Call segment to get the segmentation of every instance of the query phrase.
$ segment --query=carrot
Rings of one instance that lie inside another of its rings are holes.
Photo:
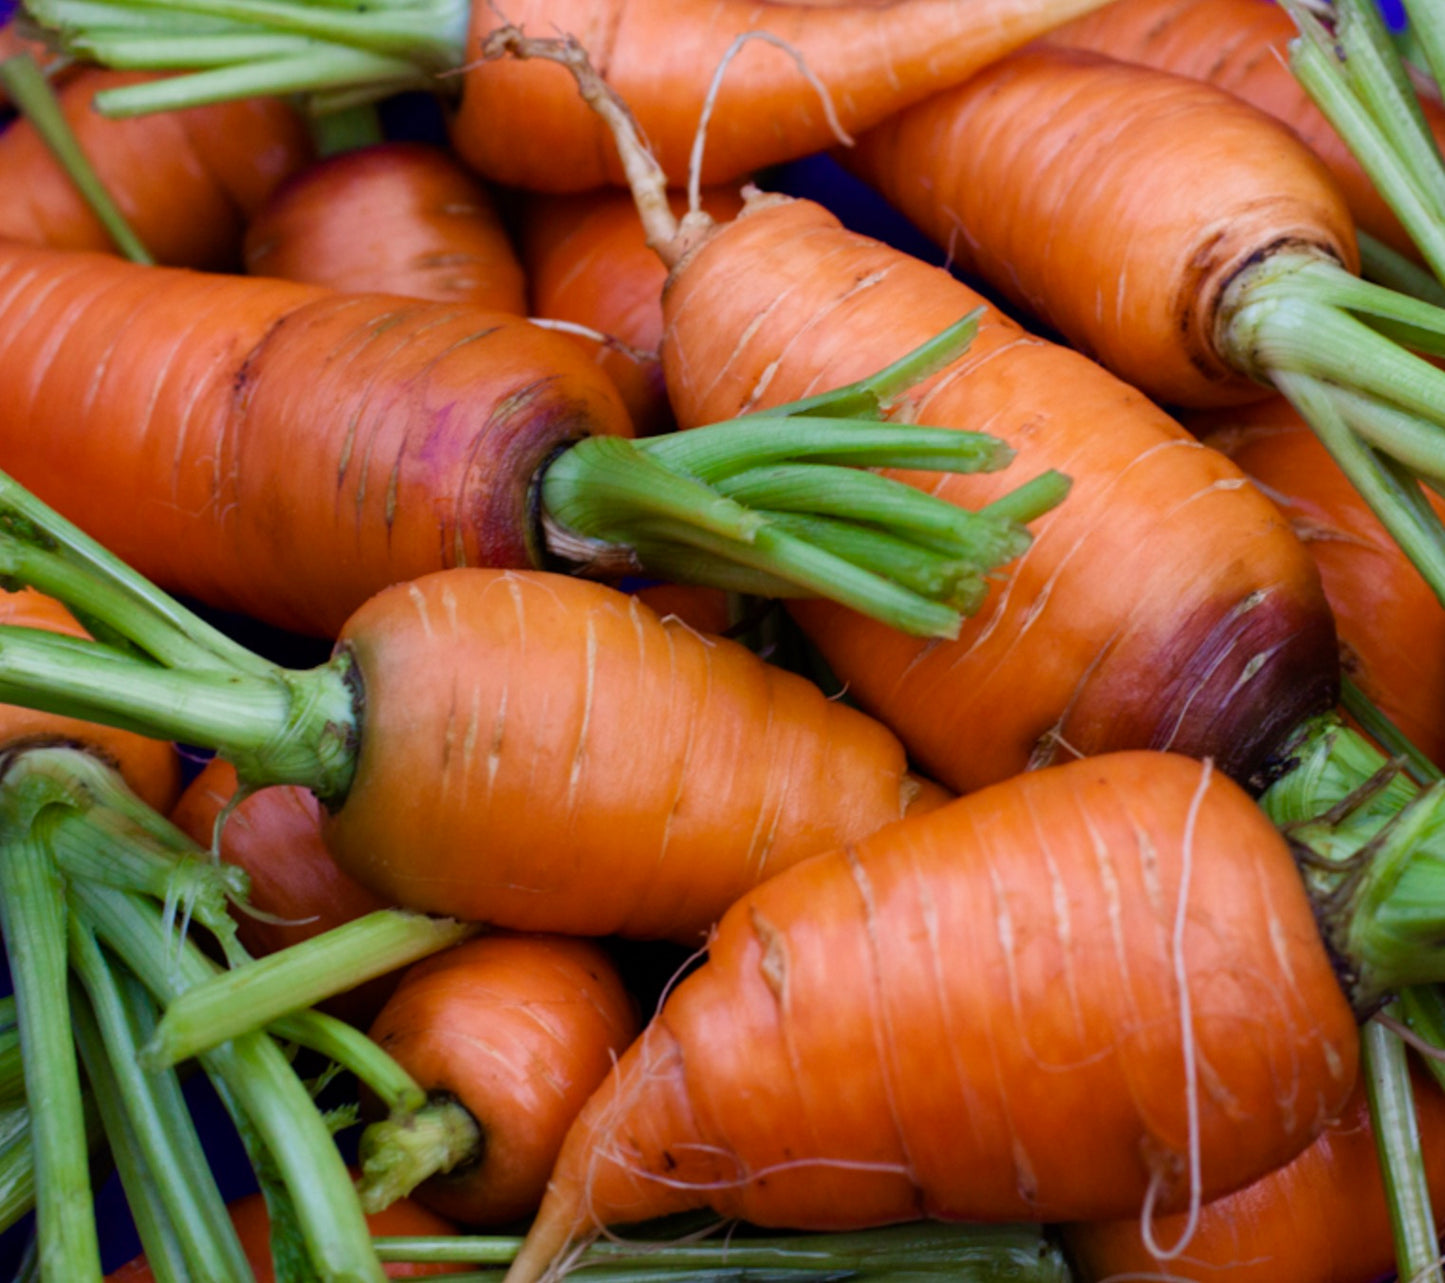
[[[595,49],[612,82],[630,100],[672,180],[683,183],[712,72],[737,37],[758,30],[791,46],[796,55],[756,40],[743,50],[723,82],[710,122],[702,179],[711,184],[817,150],[845,131],[857,130],[973,71],[1060,22],[1097,7],[1101,0],[912,0],[831,6],[779,3],[761,9],[745,0],[714,2],[535,0],[509,8],[507,20],[545,35],[568,31]],[[104,109],[126,112],[238,93],[263,78],[272,92],[282,89],[383,93],[400,86],[450,90],[460,95],[449,133],[462,158],[493,181],[540,190],[579,191],[623,179],[609,140],[555,69],[478,63],[477,50],[501,19],[484,2],[452,10],[443,24],[403,4],[388,6],[384,23],[371,32],[368,22],[304,3],[231,9],[213,44],[212,75],[204,71],[156,91],[107,98]],[[31,10],[67,47],[104,61],[148,66],[171,57],[173,19],[149,20],[144,10],[118,5],[116,19],[49,0]],[[826,87],[829,111],[795,57]],[[271,57],[253,54],[256,35],[269,34]],[[237,36],[235,52],[226,50],[226,33]]]
[[[907,214],[1003,291],[1033,308],[1077,344],[1160,400],[1198,407],[1256,399],[1270,383],[1294,401],[1440,596],[1445,600],[1445,529],[1418,498],[1419,484],[1438,485],[1445,471],[1426,442],[1445,422],[1445,373],[1392,338],[1399,335],[1425,353],[1438,352],[1445,334],[1445,310],[1363,282],[1344,269],[1354,264],[1349,214],[1321,165],[1284,126],[1215,87],[1081,51],[1043,47],[1004,61],[968,83],[898,117],[863,140],[852,163]],[[1208,184],[1177,182],[1173,165],[1211,174]],[[1010,202],[978,198],[1002,185],[1016,194]],[[1076,128],[1077,142],[1061,150],[1058,131]],[[927,167],[897,163],[899,157],[928,156]]]
[[[633,353],[593,343],[595,358],[617,385],[641,436],[673,427],[658,351],[662,335],[661,294],[667,271],[645,240],[635,207],[626,192],[603,191],[577,195],[534,196],[524,202],[521,215],[521,249],[529,281],[532,314],[580,324],[624,342]],[[704,207],[716,219],[735,217],[742,199],[728,188],[712,188],[705,194]],[[684,213],[684,197],[676,192],[670,197],[675,215]],[[652,361],[638,361],[636,352],[653,354]]]
[[[277,1277],[270,1246],[270,1221],[263,1196],[258,1192],[234,1200],[227,1209],[239,1235],[257,1283],[274,1283]],[[375,1236],[438,1236],[455,1232],[455,1226],[414,1201],[402,1200],[379,1212],[368,1214],[367,1222]],[[436,1263],[389,1262],[385,1267],[386,1278],[426,1277],[461,1272],[467,1267]],[[155,1277],[145,1257],[141,1255],[107,1275],[107,1283],[154,1283]]]
[[[443,149],[420,143],[388,142],[338,152],[290,177],[251,218],[243,245],[247,272],[318,284],[357,293],[374,292],[472,305],[522,315],[527,310],[524,274],[491,193]]]
[[[1292,406],[1280,397],[1190,421],[1208,443],[1234,459],[1264,490],[1285,515],[1319,565],[1324,589],[1339,629],[1344,673],[1396,724],[1414,746],[1438,763],[1445,763],[1445,732],[1439,712],[1445,709],[1445,609]]]
[[[296,631],[332,636],[349,613],[380,587],[449,565],[566,566],[598,575],[651,574],[767,593],[821,592],[840,596],[914,631],[950,633],[981,587],[981,577],[1028,542],[1021,523],[1058,500],[1064,488],[1053,478],[999,514],[968,518],[916,498],[855,523],[835,464],[900,461],[901,437],[835,418],[756,421],[750,435],[727,431],[719,447],[660,439],[633,447],[620,440],[631,430],[615,390],[570,341],[515,316],[380,295],[352,295],[281,281],[196,275],[17,246],[0,246],[0,448],[15,475],[157,580],[199,599]],[[921,432],[907,448],[926,467],[999,467],[1009,455],[995,440],[945,431]],[[802,510],[774,514],[730,497],[764,466],[790,465],[769,505]],[[799,532],[796,520],[818,510],[831,520]],[[867,547],[831,551],[839,539],[868,538]],[[847,484],[877,486],[855,469]],[[928,543],[917,536],[919,519],[932,528]]]
[[[83,67],[65,81],[58,94],[65,116],[101,179],[141,241],[158,261],[180,266],[216,269],[237,265],[246,222],[280,182],[311,159],[311,144],[299,116],[279,98],[259,98],[159,115],[144,121],[113,121],[97,113],[93,97],[104,89],[154,82],[153,76]],[[28,121],[19,120],[0,134],[0,170],[8,176],[0,206],[0,238],[59,249],[111,251],[113,242]]]
[[[1109,4],[1048,34],[1048,43],[1083,49],[1207,82],[1224,89],[1288,125],[1324,162],[1347,201],[1358,227],[1400,252],[1415,255],[1414,243],[1339,134],[1289,70],[1288,45],[1300,33],[1283,6],[1258,0],[1113,0]],[[1436,139],[1445,144],[1445,106],[1423,97],[1420,106]]]
[[[741,898],[719,923],[705,964],[682,981],[569,1131],[548,1194],[508,1281],[530,1280],[571,1243],[604,1226],[702,1205],[758,1224],[837,1228],[911,1219],[1079,1219],[1179,1207],[1232,1190],[1294,1157],[1344,1105],[1354,1081],[1357,1034],[1285,842],[1244,792],[1206,765],[1171,754],[1119,753],[1024,774],[788,870]]]
[[[323,843],[319,802],[305,789],[289,786],[265,789],[238,800],[218,832],[216,822],[238,791],[235,768],[215,757],[192,780],[169,814],[173,823],[204,849],[217,844],[221,859],[246,871],[250,888],[246,910],[236,911],[236,937],[249,953],[260,958],[387,906],[387,902],[342,872]],[[340,992],[322,1006],[331,1013],[361,1027],[369,1025],[401,979],[400,971]]]
[[[1082,1223],[1068,1227],[1064,1238],[1081,1280],[1097,1283],[1129,1277],[1208,1281],[1227,1276],[1238,1283],[1350,1283],[1389,1276],[1394,1266],[1394,1246],[1365,1092],[1358,1086],[1345,1110],[1293,1161],[1250,1185],[1204,1206],[1186,1253],[1178,1259],[1159,1261],[1144,1247],[1137,1221]],[[1421,1071],[1412,1074],[1424,1155],[1432,1187],[1445,1189],[1445,1094]],[[1157,1242],[1168,1244],[1178,1240],[1184,1216],[1163,1217],[1152,1227]]]
[[[593,942],[556,936],[491,935],[471,940],[412,966],[371,1026],[370,1036],[430,1093],[434,1105],[394,1125],[384,1121],[368,1128],[361,1141],[363,1205],[378,1207],[405,1192],[451,1219],[469,1225],[502,1225],[536,1211],[565,1132],[589,1095],[601,1083],[639,1027],[635,1007],[606,952]],[[465,1129],[455,1120],[463,1110],[467,1116]]]

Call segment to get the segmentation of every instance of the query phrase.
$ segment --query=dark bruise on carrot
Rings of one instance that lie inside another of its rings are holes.
[[[792,607],[850,694],[897,731],[923,770],[959,792],[999,780],[1037,762],[1126,747],[1154,747],[1216,757],[1229,772],[1246,776],[1305,713],[1332,705],[1338,674],[1334,629],[1314,565],[1282,517],[1223,455],[1202,446],[1141,395],[1084,357],[1029,335],[991,306],[968,353],[897,406],[893,418],[947,424],[984,424],[1018,449],[1012,468],[1021,476],[1056,467],[1074,479],[1068,500],[1037,524],[1035,541],[953,642],[919,642],[817,602]],[[833,216],[810,202],[764,196],[694,251],[668,285],[664,357],[679,421],[686,426],[810,393],[905,350],[943,316],[982,300],[950,275],[843,228]],[[930,491],[971,507],[996,495],[986,477],[925,479]]]
[[[251,274],[303,281],[357,293],[387,293],[442,302],[469,303],[495,311],[525,314],[527,306],[524,273],[491,192],[444,149],[422,143],[397,141],[370,145],[334,154],[291,176],[252,217],[244,239],[245,266]]]
[[[1262,253],[1310,246],[1354,269],[1358,264],[1351,214],[1322,163],[1281,124],[1214,86],[1076,50],[1040,47],[1001,61],[966,83],[882,124],[840,157],[949,252],[957,267],[975,273],[1112,370],[1167,405],[1209,406],[1262,400],[1269,388],[1240,370],[1219,347],[1219,315],[1226,288]],[[1068,122],[1069,146],[1060,148],[1060,122]],[[1209,176],[1206,182],[1179,181],[1185,173]]]
[[[1445,763],[1445,608],[1291,405],[1281,397],[1253,405],[1191,418],[1188,423],[1211,445],[1235,460],[1276,504],[1314,556],[1338,627],[1344,673],[1392,720],[1415,746],[1438,764]],[[1433,498],[1436,509],[1445,515],[1445,503]]]
[[[259,98],[157,115],[144,120],[116,121],[100,115],[91,101],[103,89],[152,81],[153,76],[88,67],[77,70],[58,91],[65,116],[104,185],[144,245],[158,261],[176,266],[221,269],[238,266],[246,221],[284,179],[312,159],[312,144],[300,116],[280,98]],[[29,123],[20,119],[0,134],[0,171],[8,176],[0,196],[0,237],[55,249],[109,251],[114,247],[105,230]]]
[[[172,744],[101,724],[32,710],[18,705],[0,704],[0,744],[7,748],[28,744],[69,744],[83,747],[119,770],[129,787],[149,805],[163,812],[173,804],[180,790],[181,774],[179,758]],[[0,591],[0,624],[40,628],[69,637],[86,638],[90,636],[61,603],[27,587],[16,591]]]
[[[343,872],[326,847],[321,834],[321,807],[312,793],[293,786],[278,786],[254,792],[230,809],[218,831],[217,821],[236,795],[238,782],[234,766],[220,758],[212,758],[188,785],[170,813],[172,822],[203,849],[215,849],[223,860],[244,869],[250,881],[246,907],[235,910],[237,940],[254,956],[260,958],[389,905]],[[352,987],[326,1001],[324,1010],[362,1027],[373,1019],[401,979],[399,972]]]
[[[253,1193],[234,1200],[228,1209],[255,1275],[255,1283],[275,1283],[276,1273],[270,1250],[270,1221],[262,1194]],[[451,1222],[410,1200],[402,1200],[378,1213],[368,1215],[367,1222],[375,1236],[438,1236],[457,1232]],[[466,1267],[452,1264],[392,1262],[383,1265],[386,1278],[428,1277],[463,1272]],[[107,1276],[106,1283],[155,1283],[155,1275],[143,1255],[122,1266]]]
[[[719,924],[705,964],[682,981],[568,1134],[550,1190],[509,1281],[531,1280],[570,1243],[605,1226],[699,1205],[761,1225],[838,1228],[932,1216],[947,1219],[1076,1219],[1184,1207],[1192,1190],[1206,1199],[1239,1187],[1295,1156],[1343,1106],[1354,1083],[1358,1037],[1286,843],[1243,790],[1199,761],[1137,751],[1027,773],[788,870],[739,900]]]
[[[557,448],[586,434],[631,432],[613,386],[567,340],[511,315],[380,295],[350,295],[288,282],[146,270],[117,260],[8,246],[0,250],[0,366],[10,372],[0,387],[0,433],[9,470],[124,558],[172,589],[295,631],[332,636],[353,608],[383,586],[452,564],[531,565],[536,559],[530,489],[536,469]]]
[[[668,272],[646,241],[634,204],[624,190],[605,190],[582,194],[534,196],[524,201],[520,214],[522,253],[526,265],[533,316],[571,321],[602,333],[654,358],[644,362],[632,353],[582,338],[621,392],[640,436],[673,427],[658,351],[662,333],[661,296]],[[728,187],[715,187],[704,193],[703,208],[720,221],[735,216],[742,206],[741,195]],[[670,197],[675,215],[682,216],[686,198],[676,192]]]
[[[502,1226],[536,1211],[567,1128],[639,1030],[636,1008],[604,948],[581,938],[495,934],[474,939],[412,966],[371,1026],[370,1034],[430,1095],[461,1105],[473,1118],[479,1135],[472,1154],[450,1170],[415,1187],[413,1198],[460,1224]],[[378,1153],[371,1130],[360,1141],[364,1175]]]
[[[1346,145],[1289,70],[1287,47],[1299,32],[1283,6],[1258,0],[1113,0],[1109,4],[1048,34],[1048,42],[1080,48],[1215,84],[1284,122],[1323,160],[1347,200],[1356,225],[1403,254],[1415,254],[1413,243]],[[1445,144],[1445,107],[1432,99],[1422,99],[1421,107],[1436,139]]]
[[[1204,1206],[1186,1251],[1176,1259],[1158,1260],[1144,1246],[1138,1221],[1080,1223],[1065,1229],[1068,1251],[1082,1283],[1098,1283],[1129,1278],[1176,1279],[1208,1283],[1224,1278],[1240,1283],[1348,1283],[1388,1277],[1395,1266],[1395,1249],[1365,1093],[1361,1082],[1344,1111],[1294,1160],[1250,1185]],[[1423,1070],[1411,1073],[1422,1151],[1432,1189],[1445,1189],[1445,1096]],[[1177,1213],[1154,1222],[1155,1241],[1167,1245],[1179,1240],[1185,1217]]]

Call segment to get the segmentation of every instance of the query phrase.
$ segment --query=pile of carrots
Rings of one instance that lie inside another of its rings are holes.
[[[16,998],[0,1008],[0,1219],[19,1277],[308,1282],[415,1276],[863,1279],[900,1273],[1035,1279],[1445,1280],[1432,1199],[1445,1202],[1445,560],[1445,19],[1419,0],[1393,34],[1369,0],[1306,8],[1292,0],[539,0],[437,5],[24,0],[0,42],[0,922]],[[229,1121],[219,1162],[187,1083],[201,1077]],[[111,1168],[129,1225],[103,1235],[92,1202]]]

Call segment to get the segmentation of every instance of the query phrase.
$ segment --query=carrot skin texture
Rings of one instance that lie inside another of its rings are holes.
[[[251,275],[280,277],[360,293],[388,293],[440,302],[470,303],[488,310],[527,314],[524,273],[489,190],[441,148],[418,143],[388,142],[335,154],[295,174],[279,188],[250,221],[243,244],[246,269]]]
[[[115,767],[135,794],[152,807],[163,812],[173,804],[180,790],[181,775],[179,759],[172,744],[100,724],[0,703],[0,747],[11,748],[27,744],[71,744],[85,748]],[[41,628],[70,637],[86,638],[90,636],[63,604],[32,589],[26,588],[15,591],[0,591],[0,624]]]
[[[681,982],[569,1133],[533,1241],[551,1247],[595,1227],[690,1204],[760,1224],[840,1229],[925,1216],[982,1220],[1079,1218],[1081,1208],[1139,1210],[1155,1173],[1164,1181],[1161,1206],[1179,1207],[1187,1197],[1188,1096],[1176,965],[1183,961],[1198,1083],[1201,1190],[1206,1198],[1240,1186],[1293,1157],[1343,1108],[1354,1082],[1358,1038],[1286,844],[1242,790],[1206,765],[1174,755],[1139,752],[1108,755],[1024,774],[788,870],[741,898],[719,924],[705,964]],[[1187,914],[1176,958],[1175,919],[1183,898]],[[854,980],[841,979],[845,957],[860,967]]]
[[[456,1099],[475,1117],[483,1135],[480,1158],[420,1184],[411,1197],[451,1219],[469,1225],[501,1225],[532,1213],[539,1204],[564,1134],[580,1109],[639,1030],[636,1008],[604,949],[589,940],[556,936],[490,935],[474,939],[412,966],[370,1028],[370,1035],[428,1091]]]
[[[1051,28],[1096,6],[1099,0],[978,0],[965,6],[953,0],[900,0],[884,5],[753,4],[745,0],[611,0],[529,0],[507,7],[504,19],[530,35],[573,34],[634,112],[672,183],[683,184],[709,78],[733,40],[744,32],[763,29],[787,41],[828,88],[843,129],[853,132],[967,75]],[[576,191],[625,182],[620,161],[605,128],[587,109],[566,71],[554,64],[469,61],[462,96],[451,126],[451,143],[464,160],[493,181],[537,191]],[[770,164],[807,155],[837,141],[818,96],[787,52],[755,40],[729,66],[708,130],[701,180],[721,183]],[[491,6],[475,3],[465,51],[471,59],[502,20]]]
[[[616,390],[565,340],[516,316],[379,295],[348,295],[288,282],[143,269],[112,259],[5,246],[0,256],[0,435],[8,472],[120,556],[165,587],[297,632],[333,637],[351,611],[384,586],[453,564],[531,566],[536,556],[530,493],[536,471],[557,447],[591,433],[631,434]]]
[[[265,919],[239,909],[234,912],[238,939],[253,956],[262,957],[390,905],[340,870],[321,838],[321,805],[308,790],[292,786],[276,786],[253,793],[233,808],[219,834],[219,858],[245,869],[250,881],[249,905],[269,916]],[[235,768],[221,758],[213,758],[187,786],[170,814],[171,821],[203,848],[211,849],[216,842],[216,820],[237,789]],[[361,1028],[371,1022],[401,980],[400,971],[337,994],[322,1005],[325,1010]]]
[[[1334,702],[1338,673],[1334,628],[1315,568],[1281,516],[1222,455],[1206,449],[1141,395],[1080,355],[1028,335],[991,305],[967,354],[906,399],[895,418],[991,431],[1019,452],[1009,468],[992,476],[904,478],[972,508],[1050,467],[1072,477],[1068,499],[1033,525],[1035,540],[953,642],[920,642],[815,601],[790,606],[851,695],[900,735],[921,771],[963,793],[1055,757],[1152,746],[1215,759],[1241,779],[1270,754],[1277,736]],[[830,214],[810,202],[764,198],[685,259],[669,284],[664,359],[680,424],[690,426],[818,392],[880,368],[985,301],[948,274],[842,228]]]
[[[1348,202],[1357,226],[1405,255],[1418,257],[1412,241],[1349,149],[1289,70],[1287,45],[1299,32],[1282,6],[1257,0],[1114,0],[1109,4],[1048,34],[1047,42],[1081,48],[1215,84],[1287,124],[1326,165]],[[1445,147],[1445,107],[1426,97],[1420,104],[1437,143]]]
[[[1206,442],[1234,459],[1278,506],[1315,558],[1339,630],[1343,670],[1432,761],[1445,766],[1445,610],[1413,564],[1384,528],[1296,410],[1281,397],[1257,405],[1198,418],[1189,425],[1205,434]],[[1436,511],[1445,518],[1445,503],[1431,496]]]
[[[269,1219],[262,1194],[254,1193],[233,1201],[228,1208],[258,1283],[275,1283],[275,1274],[269,1246]],[[453,1224],[414,1201],[400,1200],[382,1211],[368,1216],[367,1220],[375,1236],[439,1236],[457,1232]],[[388,1278],[427,1277],[464,1272],[468,1267],[454,1264],[418,1264],[395,1262],[383,1265]],[[143,1255],[107,1275],[107,1283],[154,1283],[154,1275]]]
[[[1143,1247],[1138,1222],[1082,1223],[1069,1227],[1064,1236],[1082,1280],[1097,1283],[1136,1271],[1155,1277],[1186,1279],[1204,1283],[1226,1276],[1237,1283],[1354,1283],[1389,1276],[1395,1267],[1394,1245],[1365,1094],[1358,1086],[1347,1110],[1292,1162],[1248,1186],[1206,1205],[1187,1251],[1178,1259],[1159,1262]],[[1438,1191],[1445,1189],[1445,1096],[1424,1071],[1412,1072],[1422,1152],[1438,1215],[1445,1205]],[[1155,1221],[1156,1242],[1174,1244],[1183,1230],[1184,1216],[1178,1214]]]
[[[668,271],[648,244],[634,203],[627,191],[616,189],[581,194],[532,196],[524,205],[521,220],[522,251],[527,270],[533,315],[570,321],[603,332],[643,352],[658,353],[663,329],[661,298]],[[660,363],[645,364],[627,354],[582,339],[620,390],[640,437],[675,427]],[[733,218],[742,208],[741,194],[723,186],[703,193],[703,209],[719,220]],[[672,193],[669,201],[675,217],[685,212],[686,202],[681,193]]]
[[[771,871],[896,820],[904,808],[902,745],[876,721],[825,698],[812,683],[769,666],[739,644],[699,635],[679,621],[663,621],[634,599],[601,585],[563,576],[458,568],[380,592],[351,618],[339,639],[355,658],[365,701],[356,774],[344,803],[324,820],[327,843],[344,869],[376,892],[406,907],[530,930],[697,940],[732,900]],[[427,832],[430,856],[424,864],[415,853],[417,832]]]
[[[238,266],[246,221],[284,179],[311,161],[314,148],[298,114],[280,99],[259,98],[123,120],[102,117],[90,102],[98,91],[155,79],[150,75],[86,67],[70,75],[58,92],[64,115],[100,178],[140,240],[159,263],[220,271]],[[110,238],[29,123],[19,119],[0,135],[0,171],[8,176],[0,203],[0,238],[56,249],[114,252]]]
[[[1215,86],[1082,51],[1044,46],[1004,59],[968,82],[887,120],[844,156],[846,163],[952,255],[958,267],[977,274],[1117,374],[1166,405],[1213,406],[1263,399],[1270,391],[1228,365],[1215,349],[1216,313],[1228,282],[1262,255],[1291,247],[1316,247],[1355,270],[1359,264],[1350,212],[1324,165],[1284,125]]]

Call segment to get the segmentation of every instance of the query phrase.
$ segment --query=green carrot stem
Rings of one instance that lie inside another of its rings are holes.
[[[375,1213],[406,1196],[427,1178],[448,1172],[468,1162],[480,1161],[485,1151],[487,1137],[471,1113],[455,1099],[439,1098],[417,1109],[383,1119],[368,1126],[362,1134],[358,1155],[362,1172],[357,1189],[365,1210]]]
[[[640,1277],[654,1277],[651,1271],[697,1271],[733,1270],[737,1271],[796,1270],[812,1277],[896,1277],[900,1271],[970,1280],[1016,1280],[1020,1283],[1064,1283],[1070,1276],[1060,1252],[1038,1225],[951,1224],[923,1221],[859,1232],[775,1236],[748,1231],[702,1240],[677,1231],[675,1221],[658,1222],[656,1235],[646,1237],[646,1227],[636,1227],[628,1240],[597,1240],[579,1253],[576,1263],[583,1279],[596,1277],[594,1270],[637,1262]],[[518,1237],[453,1235],[442,1238],[378,1238],[378,1254],[386,1261],[447,1262],[504,1267],[513,1259],[522,1241]]]
[[[167,1215],[159,1189],[151,1182],[139,1140],[124,1107],[104,1045],[102,1035],[83,991],[78,987],[73,1004],[75,1040],[110,1146],[110,1154],[125,1195],[128,1209],[156,1283],[186,1283],[188,1268],[178,1237]]]
[[[426,1092],[405,1069],[364,1033],[341,1020],[316,1009],[290,1013],[272,1022],[267,1028],[275,1038],[315,1051],[351,1074],[371,1091],[389,1113],[399,1113],[420,1108],[426,1102]]]
[[[263,1142],[293,1201],[313,1264],[321,1277],[341,1283],[378,1283],[383,1278],[350,1177],[320,1113],[275,1042],[261,1032],[239,1036],[201,1055],[199,1062],[230,1098]],[[166,936],[159,911],[121,892],[81,882],[71,889],[74,901],[99,936],[164,1005],[217,969],[189,940],[178,947]]]
[[[1404,1042],[1378,1021],[1369,1021],[1363,1029],[1361,1049],[1374,1134],[1390,1214],[1399,1276],[1420,1283],[1442,1283],[1437,1234],[1424,1165]]]
[[[1361,268],[1362,276],[1391,290],[1414,297],[1436,306],[1445,306],[1445,288],[1436,277],[1409,258],[1368,234],[1357,230],[1357,239],[1361,255]]]
[[[24,1058],[26,1096],[31,1110],[39,1263],[44,1277],[75,1283],[102,1279],[99,1244],[93,1209],[85,1119],[78,1066],[71,1030],[67,960],[67,917],[64,882],[34,829],[48,799],[32,790],[6,789],[0,800],[0,921],[17,1001]]]
[[[1445,897],[1445,781],[1420,789],[1363,737],[1332,714],[1305,723],[1281,756],[1294,767],[1263,794],[1260,804],[1296,847],[1327,943],[1334,950],[1346,989],[1357,1011],[1368,1015],[1389,995],[1411,984],[1433,983],[1445,975],[1445,925],[1441,918]]]
[[[1429,758],[1410,741],[1393,721],[1370,699],[1348,675],[1344,673],[1341,680],[1341,706],[1361,727],[1366,735],[1380,745],[1391,756],[1401,760],[1417,784],[1426,785],[1442,778],[1442,773]]]
[[[1415,47],[1419,50],[1431,73],[1437,88],[1445,84],[1445,15],[1434,3],[1422,3],[1418,0],[1406,0],[1404,7],[1408,18],[1409,28]]]
[[[381,909],[270,955],[221,972],[192,986],[168,1004],[153,1036],[141,1051],[142,1063],[152,1070],[174,1065],[235,1036],[268,1026],[272,1021],[447,948],[480,932],[480,926],[398,909]]]
[[[132,261],[150,266],[154,261],[98,176],[75,136],[46,77],[26,52],[0,60],[0,81],[11,100],[24,114],[121,253]]]
[[[22,1101],[0,1106],[0,1231],[8,1230],[33,1209],[35,1193],[29,1106]],[[87,1096],[90,1115],[94,1117],[94,1097]]]
[[[1403,991],[1399,1000],[1400,1015],[1408,1029],[1424,1043],[1445,1054],[1445,994],[1439,985],[1412,986]],[[1445,1091],[1445,1055],[1428,1055],[1422,1058],[1426,1068],[1440,1088]]]
[[[137,1062],[137,1027],[146,1028],[152,1023],[148,1009],[143,1016],[135,991],[123,991],[92,932],[74,912],[70,916],[71,964],[83,986],[101,1038],[116,1102],[128,1125],[127,1152],[134,1155],[145,1186],[153,1191],[187,1271],[181,1277],[217,1283],[246,1278],[249,1268],[173,1073],[161,1075],[143,1073]]]

